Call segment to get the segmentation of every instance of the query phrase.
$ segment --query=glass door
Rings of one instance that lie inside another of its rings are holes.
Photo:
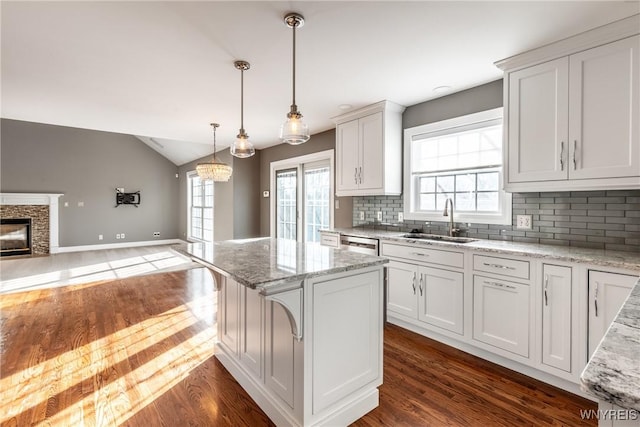
[[[275,177],[276,185],[276,237],[293,240],[297,240],[298,230],[297,196],[298,197],[297,169],[289,169],[287,170],[278,170]]]
[[[322,164],[303,164],[304,178],[304,212],[305,210],[303,229],[304,227],[304,241],[309,242],[320,242],[319,230],[325,228],[330,228],[330,211],[331,189],[330,169],[329,164],[322,162]]]
[[[271,204],[272,208],[271,235],[278,238],[294,240],[301,242],[320,242],[319,229],[333,227],[332,213],[333,209],[333,152],[329,151],[271,163],[272,188],[276,190]]]

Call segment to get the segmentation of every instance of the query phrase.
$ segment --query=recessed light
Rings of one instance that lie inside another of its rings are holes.
[[[352,108],[352,105],[350,104],[341,104],[337,107],[341,110],[347,110]]]
[[[440,86],[433,88],[433,92],[436,94],[442,94],[448,92],[452,89],[451,86],[449,86],[443,85],[445,86]]]

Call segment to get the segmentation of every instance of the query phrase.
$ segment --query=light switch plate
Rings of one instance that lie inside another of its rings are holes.
[[[365,218],[365,213],[364,211],[360,211],[359,214],[359,220],[364,220]]]
[[[404,218],[403,212],[399,212],[398,215],[398,222],[403,222]]]
[[[532,228],[532,215],[516,215],[516,228],[519,229],[526,229],[531,230]]]
[[[377,219],[378,221],[382,221],[383,217],[383,215],[382,211],[378,211],[377,214]]]

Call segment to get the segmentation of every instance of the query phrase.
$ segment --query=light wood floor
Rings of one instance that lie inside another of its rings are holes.
[[[268,426],[273,425],[215,358],[214,351],[216,305],[213,282],[208,270],[198,269],[0,295],[2,343],[0,364],[0,423],[4,426],[48,425],[53,426]],[[380,406],[356,422],[357,426],[536,425],[590,425],[580,419],[580,410],[595,409],[596,404],[394,326],[385,327],[384,382],[380,389]]]
[[[201,266],[187,258],[172,251],[169,245],[151,246],[101,250],[54,254],[46,256],[0,258],[0,293],[5,293],[48,288],[73,284],[77,284],[163,272],[184,270]]]

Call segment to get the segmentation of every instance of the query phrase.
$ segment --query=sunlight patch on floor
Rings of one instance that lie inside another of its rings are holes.
[[[192,261],[180,255],[175,254],[169,251],[165,251],[148,255],[130,257],[112,261],[104,262],[45,273],[8,280],[0,281],[0,293],[5,293],[41,289],[73,284],[79,284],[103,280],[108,280],[146,274],[169,268],[173,268],[193,263]]]

